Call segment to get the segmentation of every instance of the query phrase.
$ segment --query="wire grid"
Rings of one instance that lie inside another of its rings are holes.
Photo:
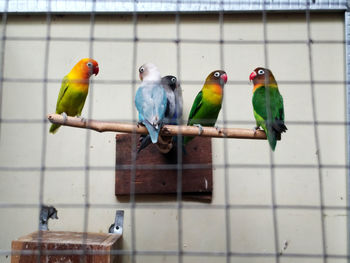
[[[221,10],[217,12],[218,20],[220,27],[220,40],[204,40],[180,39],[181,13],[179,7],[180,1],[177,1],[177,9],[175,13],[176,38],[171,40],[165,39],[140,39],[137,34],[138,18],[137,1],[134,1],[134,11],[132,12],[133,30],[134,37],[130,39],[120,38],[94,38],[94,32],[96,9],[96,0],[93,1],[92,9],[90,15],[90,39],[81,38],[51,37],[51,27],[52,15],[50,1],[48,1],[48,11],[46,15],[46,38],[34,37],[6,37],[6,29],[8,14],[9,0],[7,0],[2,18],[2,30],[0,82],[0,99],[3,100],[3,82],[39,83],[43,85],[43,119],[7,119],[3,116],[0,108],[0,140],[4,139],[1,135],[1,123],[20,123],[27,124],[42,123],[43,134],[41,148],[41,167],[0,167],[0,171],[35,171],[40,172],[39,205],[44,205],[44,187],[46,171],[84,171],[84,186],[85,190],[83,232],[88,233],[89,213],[89,208],[112,209],[131,209],[131,250],[113,250],[111,254],[124,255],[129,255],[132,262],[136,262],[136,255],[161,255],[178,256],[178,262],[183,262],[183,255],[189,256],[224,257],[227,262],[231,262],[232,257],[259,257],[272,259],[276,262],[280,262],[281,258],[277,210],[284,209],[294,209],[315,210],[320,212],[322,244],[322,254],[304,254],[284,253],[282,257],[301,258],[321,258],[324,263],[331,259],[350,259],[350,255],[326,254],[327,238],[325,232],[325,221],[323,215],[325,209],[349,211],[348,206],[325,206],[324,202],[322,169],[349,169],[348,165],[322,165],[320,151],[317,155],[317,164],[276,164],[272,152],[269,153],[270,164],[230,164],[228,156],[228,147],[225,138],[223,148],[224,164],[213,164],[213,169],[224,169],[224,191],[225,201],[224,205],[212,204],[187,204],[182,202],[182,169],[202,168],[196,164],[184,166],[181,162],[181,154],[178,155],[180,162],[170,168],[178,170],[176,203],[170,204],[144,204],[135,202],[135,184],[131,184],[130,203],[106,204],[89,204],[90,171],[114,171],[115,167],[90,165],[89,147],[91,140],[91,130],[87,132],[85,140],[85,165],[81,167],[46,167],[47,131],[46,121],[47,107],[47,96],[48,83],[61,83],[59,79],[48,79],[48,71],[50,47],[50,41],[89,41],[89,57],[93,57],[93,44],[98,41],[128,42],[133,44],[132,65],[134,73],[138,69],[137,60],[137,44],[143,42],[176,42],[177,76],[181,80],[180,60],[181,48],[180,43],[191,43],[196,44],[211,43],[220,45],[220,60],[221,68],[224,68],[224,44],[261,44],[261,41],[248,40],[242,41],[225,40],[223,28],[225,21],[224,1],[220,2]],[[274,253],[239,253],[231,251],[231,226],[230,209],[264,209],[271,210],[273,221],[273,227]],[[183,251],[183,220],[182,213],[183,209],[216,209],[225,211],[226,247],[226,252]],[[136,249],[136,236],[135,209],[177,209],[178,217],[178,249],[174,251],[141,251]],[[276,196],[275,168],[290,169],[295,167],[306,169],[318,168],[320,206],[314,205],[277,205]],[[6,41],[10,39],[33,40],[40,40],[45,41],[45,54],[43,79],[4,79],[4,61]],[[229,203],[229,168],[242,168],[269,169],[271,180],[271,205],[234,205]],[[315,98],[315,84],[348,84],[341,81],[315,81],[314,76],[312,46],[310,23],[310,3],[306,0],[305,21],[307,28],[307,41],[301,41],[277,41],[269,40],[267,36],[267,20],[266,1],[261,14],[261,21],[263,25],[263,36],[265,67],[269,67],[268,45],[272,43],[305,43],[308,47],[308,56],[310,81],[279,81],[279,85],[288,84],[310,84],[313,121],[287,121],[287,125],[311,125],[314,129],[313,137],[315,141],[316,149],[320,148],[318,125],[349,126],[348,122],[330,121],[318,121]],[[135,94],[137,81],[133,72],[130,80],[92,81],[87,102],[89,105],[88,118],[92,118],[94,83],[121,84],[131,85],[131,94]],[[135,181],[135,169],[169,169],[169,165],[157,166],[151,165],[135,166],[136,157],[135,152],[137,141],[137,135],[133,134],[132,144],[133,148],[132,155],[133,165],[125,165],[117,168],[131,170],[131,180]],[[87,261],[85,256],[92,253],[103,253],[99,251],[92,251],[83,247],[83,251],[38,251],[39,254],[75,254],[82,255],[83,261]],[[250,124],[252,121],[228,121],[226,107],[222,107],[223,122],[218,121],[224,128],[228,125]],[[14,204],[0,203],[0,208],[35,208],[37,204]],[[82,208],[81,204],[57,204],[63,208]],[[337,43],[348,44],[341,41],[331,40],[317,40],[318,43],[336,44]],[[202,80],[182,81],[181,84],[202,84]],[[229,84],[246,84],[242,82],[230,80]],[[2,250],[0,254],[7,254],[12,252]],[[133,116],[136,116],[136,110],[133,106]],[[134,104],[134,99],[132,95],[130,103]],[[82,242],[86,243],[86,233]],[[224,97],[224,105],[228,99]],[[196,1],[199,5],[202,1]],[[178,152],[182,153],[180,147]]]

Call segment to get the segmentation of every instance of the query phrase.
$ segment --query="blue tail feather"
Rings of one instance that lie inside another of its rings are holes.
[[[144,123],[148,131],[151,138],[152,143],[157,143],[158,140],[159,130],[154,127],[154,126],[149,123],[150,122],[145,121]]]

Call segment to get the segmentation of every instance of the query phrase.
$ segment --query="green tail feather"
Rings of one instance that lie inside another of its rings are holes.
[[[55,134],[56,133],[58,129],[61,125],[57,124],[52,124],[49,131],[50,133]]]
[[[274,130],[269,130],[271,131],[266,132],[268,141],[273,152],[274,151],[275,151],[276,146],[277,142],[277,135],[281,136],[279,135],[281,134],[277,134]]]
[[[268,136],[268,140],[272,150],[275,151],[277,141],[275,137],[271,136]]]

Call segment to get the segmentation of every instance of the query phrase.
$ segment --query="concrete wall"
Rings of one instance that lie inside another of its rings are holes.
[[[276,41],[267,45],[267,62],[279,83],[280,91],[284,98],[287,132],[278,144],[272,160],[278,166],[274,170],[274,189],[272,189],[268,141],[225,139],[213,139],[214,180],[213,202],[209,205],[203,203],[203,209],[185,208],[182,212],[183,251],[225,253],[227,230],[230,241],[230,251],[239,254],[232,256],[231,262],[273,262],[275,257],[237,256],[243,254],[275,253],[273,213],[271,207],[273,192],[278,206],[277,212],[278,246],[281,251],[287,240],[288,246],[282,253],[310,255],[346,255],[347,239],[346,210],[333,207],[345,207],[347,197],[346,178],[347,146],[346,129],[342,123],[346,120],[346,103],[344,77],[344,26],[342,14],[311,14],[311,49],[315,96],[311,94],[309,52],[306,42],[308,38],[305,14],[269,14],[267,18],[267,39]],[[6,28],[6,40],[4,54],[4,78],[1,105],[3,122],[0,128],[0,203],[11,206],[0,208],[0,250],[9,250],[12,240],[37,229],[41,164],[45,164],[43,202],[57,207],[60,220],[50,221],[50,230],[83,231],[84,209],[68,205],[85,203],[85,167],[87,163],[96,168],[89,171],[89,201],[93,207],[89,210],[88,230],[92,232],[105,232],[114,219],[115,208],[99,208],[93,205],[129,204],[116,199],[114,192],[115,133],[91,133],[89,143],[86,147],[86,130],[63,127],[54,135],[48,134],[49,124],[39,122],[49,113],[54,112],[61,79],[78,60],[90,55],[100,63],[100,74],[96,77],[82,115],[87,116],[90,109],[93,119],[130,121],[136,118],[133,101],[132,85],[114,81],[131,82],[133,76],[137,79],[138,72],[133,67],[133,41],[108,41],[112,39],[134,39],[132,16],[103,15],[95,18],[94,37],[101,39],[93,42],[90,50],[90,16],[53,16],[49,36],[73,39],[49,41],[48,68],[44,68],[47,28],[45,16],[9,16]],[[137,45],[136,61],[137,67],[146,62],[154,62],[163,74],[179,74],[184,96],[184,116],[187,117],[194,98],[200,89],[205,78],[210,72],[223,66],[230,81],[225,88],[225,98],[219,121],[222,125],[224,110],[231,127],[253,128],[254,124],[251,101],[252,86],[247,80],[254,67],[265,65],[263,26],[261,14],[232,14],[224,16],[223,39],[236,41],[222,45],[223,61],[220,60],[220,45],[216,43],[179,43],[179,54],[175,42],[140,41]],[[178,214],[175,208],[140,208],[135,209],[135,249],[142,251],[178,251]],[[180,39],[217,40],[221,37],[218,15],[184,15],[180,17],[179,35]],[[174,15],[155,16],[138,16],[137,35],[140,39],[175,39],[177,34]],[[137,262],[178,262],[176,255],[137,255]],[[234,206],[229,211],[229,229],[227,229],[225,209],[210,209],[216,205],[225,205],[225,173],[224,164],[228,164],[228,203]],[[132,246],[130,208],[125,208],[124,249],[130,250]],[[138,204],[177,205],[171,197],[150,197],[137,198]],[[226,262],[225,256],[184,256],[183,262]],[[322,229],[320,209],[320,190],[326,207],[322,216],[325,224],[326,252],[322,248]],[[282,257],[281,262],[323,262],[322,258]],[[44,97],[44,71],[48,71],[47,101]],[[325,167],[320,170],[323,186],[319,182],[318,158]],[[344,258],[329,257],[328,262],[347,262]],[[10,256],[1,255],[0,262],[10,262]],[[313,114],[322,123],[315,128]],[[12,204],[33,205],[28,207],[13,207]],[[339,125],[326,125],[325,122],[338,122]],[[131,257],[125,256],[122,262],[129,262]],[[13,120],[35,120],[30,122],[17,122]],[[40,37],[31,40],[21,37]],[[292,42],[278,44],[279,40]],[[226,159],[224,144],[228,147]],[[244,43],[247,39],[257,43]],[[47,146],[43,148],[43,136]]]

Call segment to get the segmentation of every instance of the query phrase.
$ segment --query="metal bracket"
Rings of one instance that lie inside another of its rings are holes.
[[[39,219],[39,230],[44,231],[50,230],[48,228],[48,222],[50,218],[54,219],[58,219],[56,207],[50,206],[42,205],[41,208]]]
[[[124,215],[124,211],[122,210],[117,210],[116,213],[115,220],[114,224],[113,224],[109,227],[109,231],[108,232],[110,233],[122,235],[123,233],[123,229]]]

